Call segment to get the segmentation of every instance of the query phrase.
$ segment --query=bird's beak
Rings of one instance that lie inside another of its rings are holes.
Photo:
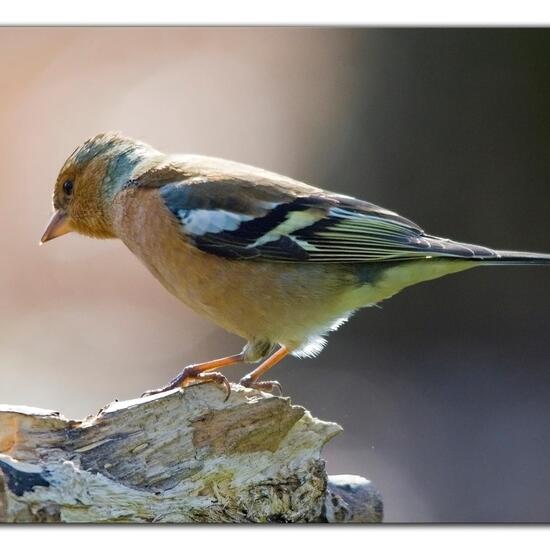
[[[40,241],[40,245],[55,238],[63,235],[72,231],[67,213],[62,210],[56,210],[50,220]]]

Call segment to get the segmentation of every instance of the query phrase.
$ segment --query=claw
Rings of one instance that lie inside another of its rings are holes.
[[[271,381],[269,383],[272,385],[271,392],[272,394],[275,388],[279,397],[283,395],[282,387],[280,383],[277,381]]]
[[[239,382],[242,386],[255,389],[269,393],[274,393],[275,388],[279,396],[283,395],[282,394],[282,388],[281,384],[277,381],[253,381],[249,376],[245,376]]]
[[[231,387],[229,382],[227,378],[222,374],[214,371],[215,372],[206,372],[200,373],[196,376],[196,380],[201,380],[197,383],[203,383],[212,382],[223,385],[225,389],[226,396],[225,397],[224,402],[228,400],[231,393]]]
[[[147,397],[153,395],[154,395],[168,391],[171,389],[169,386],[165,386],[160,388],[148,390],[143,393],[142,393],[140,397]]]
[[[197,372],[197,368],[194,364],[183,369],[180,374],[173,379],[168,385],[160,388],[149,390],[143,393],[141,397],[150,396],[169,391],[176,388],[184,388],[196,384],[212,382],[224,385],[226,396],[224,402],[230,397],[231,389],[229,382],[225,376],[218,372]]]

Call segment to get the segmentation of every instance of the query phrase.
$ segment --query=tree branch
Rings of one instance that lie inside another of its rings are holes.
[[[368,480],[355,476],[327,476],[320,454],[323,445],[342,430],[338,425],[313,418],[304,408],[291,405],[290,400],[233,385],[230,399],[224,402],[224,391],[212,384],[203,384],[154,396],[110,404],[96,414],[81,421],[69,420],[55,412],[27,407],[0,406],[0,522],[346,522],[379,522],[382,518],[382,501]]]

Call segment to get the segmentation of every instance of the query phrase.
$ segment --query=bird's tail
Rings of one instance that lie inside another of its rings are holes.
[[[550,265],[550,254],[518,251],[497,250],[480,245],[459,242],[437,237],[427,235],[420,241],[423,251],[430,251],[430,257],[445,259],[465,260],[471,262],[475,265]]]
[[[430,253],[423,257],[423,261],[401,261],[386,269],[383,274],[382,283],[373,286],[379,293],[373,296],[372,291],[373,285],[364,285],[368,292],[365,300],[370,304],[378,302],[395,294],[404,288],[418,283],[435,279],[451,274],[456,273],[480,266],[491,265],[550,265],[550,254],[527,252],[495,250],[483,246],[466,243],[462,243],[436,237],[426,236],[423,241],[424,253],[428,249]],[[372,281],[372,266],[365,270],[364,278],[367,283]]]
[[[479,261],[480,265],[550,265],[550,254],[515,251],[494,250],[494,255],[480,256],[474,256],[472,259]]]

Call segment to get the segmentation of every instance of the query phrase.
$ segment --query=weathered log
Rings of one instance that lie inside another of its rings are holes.
[[[379,522],[382,518],[381,498],[368,480],[356,476],[327,476],[320,454],[324,444],[341,431],[339,425],[314,418],[303,407],[291,405],[290,400],[234,385],[227,402],[223,390],[210,383],[129,401],[111,403],[96,414],[80,421],[67,419],[56,412],[26,407],[0,406],[0,522],[319,522]]]

